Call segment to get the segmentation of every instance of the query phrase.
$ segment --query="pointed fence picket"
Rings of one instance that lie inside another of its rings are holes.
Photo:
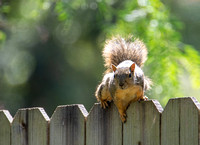
[[[122,143],[122,123],[119,117],[117,110],[117,109],[112,102],[110,106],[110,107],[106,109],[102,109],[100,106],[100,104],[95,104],[92,108],[87,118],[86,125],[86,144],[89,145],[121,145]]]
[[[67,105],[63,106],[58,106],[53,114],[53,115],[50,122],[50,145],[84,145],[85,143],[85,118],[88,114],[86,110],[83,105]]]
[[[132,103],[127,111],[127,117],[128,115],[127,121],[128,122],[124,124],[123,133],[124,138],[123,139],[123,145],[159,145],[160,143],[160,119],[162,110],[163,110],[161,106],[158,102],[154,100],[149,100],[151,101],[144,101]]]
[[[10,145],[11,141],[11,133],[10,126],[11,128],[12,117],[8,111],[6,110],[1,110],[0,113],[0,145]]]
[[[185,98],[178,98],[170,99],[163,111],[163,109],[158,101],[154,100],[135,102],[130,105],[127,110],[127,120],[125,124],[121,122],[117,109],[112,101],[107,109],[102,109],[98,103],[94,104],[89,114],[83,105],[68,105],[58,106],[50,119],[43,108],[31,108],[19,109],[13,119],[8,110],[0,110],[0,145],[200,145],[200,103],[193,97],[187,97]]]
[[[11,145],[48,145],[49,128],[48,125],[49,121],[49,117],[48,117],[43,109],[44,108],[28,108],[26,109],[19,109],[16,114],[11,125]]]
[[[200,131],[200,105],[198,101],[194,98],[193,97],[190,97],[186,98],[182,98],[170,99],[165,108],[162,114],[161,125],[161,145],[199,145],[200,143],[200,135],[199,137]]]

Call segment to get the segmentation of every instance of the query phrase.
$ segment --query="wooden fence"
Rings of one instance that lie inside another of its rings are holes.
[[[0,145],[200,145],[200,126],[200,104],[196,99],[192,97],[180,98],[170,99],[164,110],[162,108],[158,101],[154,100],[144,101],[132,103],[127,110],[127,123],[122,124],[115,106],[111,102],[111,106],[105,110],[101,109],[100,104],[94,104],[94,105],[88,114],[83,105],[70,105],[58,106],[50,119],[43,108],[33,108],[19,109],[13,119],[8,110],[0,110]]]

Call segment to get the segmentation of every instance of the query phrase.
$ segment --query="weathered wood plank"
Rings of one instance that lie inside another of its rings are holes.
[[[16,114],[13,120],[11,128],[11,145],[48,145],[48,132],[49,127],[48,126],[49,118],[45,112],[43,108],[27,108],[25,109],[19,109]]]
[[[50,123],[50,145],[84,145],[85,143],[85,118],[88,114],[88,113],[84,107],[83,105],[67,105],[63,106],[58,106],[52,116]]]
[[[48,122],[49,124],[49,118],[44,110],[45,109],[39,108],[33,108],[28,111],[28,124],[29,122],[28,129],[29,145],[48,145],[49,129]]]
[[[186,98],[180,98],[170,99],[166,106],[162,115],[161,136],[161,145],[198,145],[199,143],[199,121],[200,114],[199,116],[200,105],[196,99],[192,97],[188,97]]]
[[[178,99],[170,99],[167,104],[162,114],[161,121],[161,145],[179,145],[179,125],[180,123],[179,116],[180,110],[179,112],[180,100]]]
[[[123,124],[123,145],[160,145],[160,125],[162,108],[158,101],[154,100],[148,100],[150,101],[145,101],[135,102],[131,104],[130,105],[127,111],[127,122]]]
[[[27,114],[28,114],[26,109],[19,109],[14,117],[14,119],[12,123],[11,130],[11,145],[28,145],[28,130],[27,132],[28,128],[27,126],[28,122],[28,118]]]
[[[180,111],[180,145],[199,145],[199,125],[200,113],[199,115],[200,109],[200,104],[196,99],[192,97],[193,98],[181,98]]]
[[[86,124],[86,145],[122,145],[122,123],[119,116],[117,109],[113,103],[111,103],[110,107],[106,109],[102,109],[100,106],[100,104],[95,104],[89,113]]]
[[[10,137],[11,133],[11,130],[10,126],[11,128],[11,123],[13,119],[9,112],[10,111],[4,110],[0,110],[0,145],[10,145],[11,141],[11,135]]]

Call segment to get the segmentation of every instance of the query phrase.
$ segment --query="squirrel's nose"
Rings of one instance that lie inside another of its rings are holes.
[[[124,86],[124,83],[119,83],[119,85],[120,87]]]

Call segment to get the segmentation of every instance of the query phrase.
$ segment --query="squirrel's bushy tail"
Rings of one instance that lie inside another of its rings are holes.
[[[115,37],[114,37],[111,39],[106,41],[106,42],[105,46],[103,50],[103,54],[102,54],[105,60],[105,66],[107,69],[107,71],[111,71],[110,68],[111,68],[111,64],[113,64],[116,66],[123,61],[127,60],[131,60],[141,67],[146,60],[147,58],[147,49],[143,42],[138,39],[134,39],[131,35],[127,38],[123,38],[119,36]]]

